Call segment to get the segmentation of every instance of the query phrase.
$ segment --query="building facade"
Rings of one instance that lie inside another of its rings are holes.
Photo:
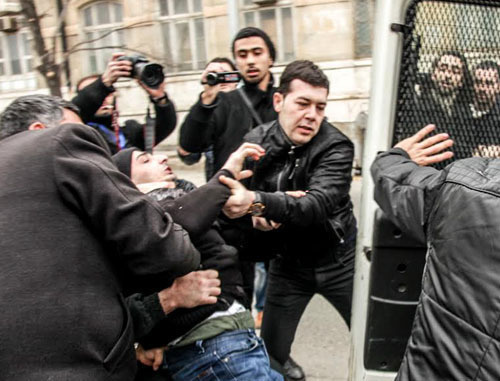
[[[32,0],[40,17],[41,31],[48,49],[54,49],[58,63],[67,62],[62,72],[63,94],[68,99],[73,96],[75,84],[81,77],[103,71],[112,52],[122,51],[128,54],[141,54],[165,67],[168,94],[177,106],[180,122],[201,91],[200,75],[207,61],[216,56],[231,56],[230,44],[235,31],[244,26],[256,26],[265,30],[276,44],[278,58],[272,71],[277,79],[287,63],[295,59],[309,59],[319,64],[330,78],[331,84],[327,117],[353,139],[356,145],[356,161],[359,166],[361,159],[364,122],[368,106],[371,60],[371,47],[375,0],[96,0]],[[48,93],[44,78],[35,70],[40,61],[35,53],[34,42],[20,11],[19,0],[0,0],[0,110],[18,96],[35,92]],[[143,119],[148,105],[148,99],[134,81],[120,80],[117,85],[119,92],[118,105],[121,117]],[[168,149],[176,145],[178,136],[175,132],[161,144]]]

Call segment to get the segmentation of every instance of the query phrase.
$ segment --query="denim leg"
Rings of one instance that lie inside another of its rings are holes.
[[[223,381],[274,380],[279,381],[284,379],[270,368],[268,356],[262,341],[253,330],[238,330],[240,331],[225,332],[211,339],[182,348],[177,348],[166,352],[166,359],[173,381],[188,381],[192,380],[215,381]]]
[[[260,312],[264,309],[265,297],[266,292],[267,288],[267,272],[265,268],[264,262],[257,262],[255,265],[255,281],[254,285],[255,297],[255,309]]]
[[[263,338],[270,356],[282,365],[289,357],[291,348],[300,319],[305,309],[315,292],[314,275],[313,269],[302,269],[297,266],[287,263],[280,258],[272,259],[268,275],[268,290],[266,298],[265,311],[262,324],[261,337]]]

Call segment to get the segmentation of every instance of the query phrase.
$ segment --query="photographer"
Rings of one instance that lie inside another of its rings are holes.
[[[123,126],[118,126],[118,111],[116,105],[116,91],[113,85],[120,77],[131,77],[134,71],[134,66],[131,61],[120,57],[126,57],[124,53],[114,53],[103,75],[94,75],[83,78],[77,83],[77,96],[71,101],[81,109],[82,121],[98,130],[105,139],[112,153],[116,153],[123,148],[133,146],[146,150],[145,130],[144,125],[135,120],[126,120]],[[153,103],[156,117],[154,123],[154,145],[162,141],[174,130],[177,119],[174,105],[169,99],[164,89],[166,84],[162,81],[157,88],[148,87],[141,80],[137,79],[138,84],[144,89]]]
[[[224,82],[213,85],[207,84],[207,75],[210,73],[215,73],[234,72],[237,70],[235,65],[229,58],[223,57],[216,57],[207,64],[201,76],[201,84],[203,84],[204,91],[211,91],[211,88],[218,92],[229,92],[237,88],[237,82]],[[185,150],[179,146],[177,150],[179,158],[187,165],[192,165],[198,162],[201,158],[201,153],[196,152],[192,153]],[[211,146],[204,152],[205,156],[205,174],[207,183],[214,174],[213,147]]]

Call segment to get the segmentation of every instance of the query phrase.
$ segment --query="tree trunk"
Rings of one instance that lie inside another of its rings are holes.
[[[52,95],[62,96],[61,89],[60,66],[55,61],[56,57],[47,50],[45,42],[41,32],[40,22],[40,18],[37,13],[34,0],[20,0],[21,12],[27,22],[33,38],[33,44],[40,61],[40,65],[36,68],[43,76]]]

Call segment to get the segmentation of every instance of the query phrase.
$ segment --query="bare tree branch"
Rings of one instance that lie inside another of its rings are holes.
[[[149,21],[140,21],[142,22],[133,23],[125,26],[117,27],[111,29],[104,33],[100,36],[96,38],[83,41],[76,44],[70,49],[68,50],[68,54],[73,53],[74,49],[82,45],[88,44],[102,39],[113,33],[117,31],[128,29],[135,26],[151,24],[150,23]]]

